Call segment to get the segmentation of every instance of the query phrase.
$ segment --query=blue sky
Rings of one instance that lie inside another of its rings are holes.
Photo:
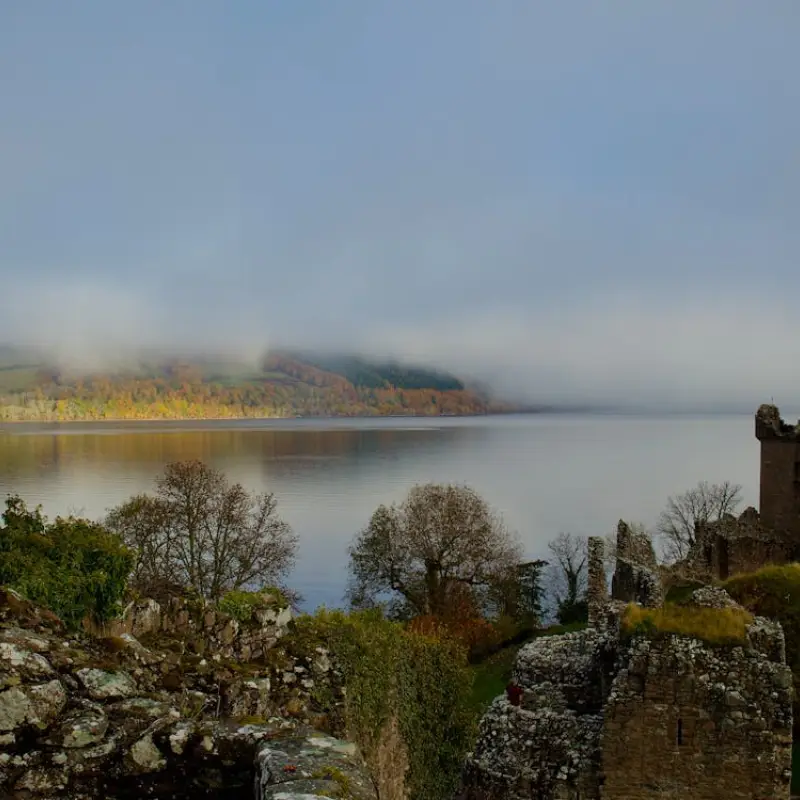
[[[537,400],[661,401],[679,404],[757,403],[770,395],[790,406],[800,392],[800,326],[795,298],[800,291],[800,5],[794,0],[716,0],[540,2],[468,0],[211,1],[49,2],[0,5],[0,337],[51,344],[66,358],[94,361],[142,344],[223,348],[250,357],[270,343],[351,347],[430,361],[483,375]]]

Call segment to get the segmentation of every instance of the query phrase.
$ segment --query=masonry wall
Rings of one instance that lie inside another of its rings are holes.
[[[791,753],[791,673],[785,665],[773,662],[760,653],[739,648],[710,648],[691,641],[670,637],[660,641],[642,640],[636,643],[628,668],[617,675],[606,708],[602,743],[604,783],[601,796],[610,800],[640,800],[645,797],[675,800],[788,800]]]
[[[762,523],[767,527],[777,532],[785,532],[794,540],[800,542],[800,443],[790,438],[770,438],[761,440],[760,497],[760,514]]]
[[[782,542],[751,538],[727,539],[717,535],[705,548],[706,562],[710,573],[719,579],[724,580],[733,575],[752,571],[768,564],[782,564],[792,559],[793,551]]]

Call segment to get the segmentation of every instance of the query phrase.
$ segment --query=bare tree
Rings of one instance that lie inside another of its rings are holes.
[[[504,580],[521,561],[521,548],[500,519],[474,490],[466,486],[428,484],[412,487],[402,505],[381,506],[374,512],[368,526],[358,534],[350,548],[350,582],[348,597],[353,607],[369,607],[386,598],[395,614],[417,615],[422,614],[446,615],[449,598],[467,589],[474,596]]]
[[[287,574],[293,563],[297,540],[288,524],[277,516],[274,494],[251,495],[239,484],[230,484],[222,473],[198,461],[170,463],[157,481],[155,495],[138,495],[109,512],[105,522],[108,528],[118,533],[138,553],[132,583],[144,591],[171,585],[192,587],[204,597],[216,599],[229,590],[277,583]]]
[[[578,621],[584,617],[586,612],[586,595],[588,564],[588,538],[562,532],[547,544],[552,555],[550,580],[552,597],[559,621],[563,623]]]
[[[657,531],[662,539],[664,554],[668,561],[677,561],[686,557],[694,544],[697,525],[720,519],[723,515],[733,513],[742,501],[740,485],[726,481],[720,484],[712,484],[702,481],[695,487],[681,494],[668,498],[667,505],[658,520]]]

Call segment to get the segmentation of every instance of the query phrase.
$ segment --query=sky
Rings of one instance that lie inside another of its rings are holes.
[[[491,380],[500,390],[538,402],[586,402],[746,409],[771,398],[792,406],[800,395],[800,47],[800,4],[795,0],[614,0],[547,3],[518,0],[281,0],[143,0],[133,3],[44,0],[0,5],[0,340],[51,346],[64,360],[112,359],[129,348],[156,346],[222,350],[253,359],[268,346],[326,347],[408,358]]]

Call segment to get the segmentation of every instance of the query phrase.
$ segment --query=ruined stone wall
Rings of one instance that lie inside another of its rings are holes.
[[[617,601],[608,602],[603,627],[536,640],[520,649],[507,695],[496,698],[484,716],[474,750],[466,760],[459,800],[642,800],[646,798],[682,800],[788,800],[791,771],[792,717],[792,672],[786,664],[784,636],[780,624],[758,617],[749,625],[742,645],[712,645],[694,637],[648,630],[624,635],[621,617],[625,607]],[[692,604],[724,614],[738,605],[721,589],[706,587],[692,594]]]
[[[688,556],[687,563],[694,574],[724,580],[734,574],[752,571],[770,563],[779,564],[792,560],[795,554],[795,549],[791,541],[781,534],[767,527],[756,510],[750,506],[737,518],[732,515],[724,515],[721,519],[697,526],[695,543]]]
[[[588,537],[588,557],[587,600],[589,625],[594,628],[602,628],[605,624],[605,614],[609,599],[605,572],[604,541],[602,537]]]
[[[355,800],[376,800],[375,783],[355,745],[311,727],[304,713],[279,713],[285,688],[273,671],[214,657],[193,657],[170,646],[164,650],[147,647],[126,632],[114,642],[68,631],[54,616],[0,586],[0,798],[11,800],[137,800],[148,797],[194,800],[209,798],[253,797],[257,800],[346,796]],[[313,690],[310,668],[294,666],[295,680]],[[331,671],[325,652],[317,650],[320,681]]]
[[[159,636],[175,637],[185,642],[191,651],[201,656],[209,651],[223,658],[234,658],[243,662],[258,661],[284,634],[291,617],[291,609],[265,594],[263,606],[253,609],[251,620],[241,622],[202,600],[173,597],[162,604],[152,599],[145,599],[130,603],[119,619],[102,624],[97,624],[87,620],[84,624],[86,632],[98,637],[119,637],[127,634],[137,638]]]
[[[785,534],[795,542],[800,542],[800,429],[786,424],[781,418],[777,407],[770,405],[762,405],[757,412],[755,422],[755,433],[761,444],[760,485],[760,511],[762,522],[767,528]]]
[[[475,749],[467,758],[458,800],[599,800],[600,741],[603,702],[610,687],[615,654],[611,637],[591,629],[535,640],[522,648],[518,655],[512,681],[515,692],[496,698],[483,717]]]
[[[771,659],[781,652],[770,644],[777,632],[767,631],[764,650],[735,647],[712,648],[692,639],[672,636],[657,640],[638,638],[632,645],[627,666],[614,681],[606,706],[602,743],[604,782],[602,796],[611,800],[640,800],[645,797],[687,800],[743,800],[788,798],[791,756],[791,672],[785,664]]]
[[[800,450],[798,442],[779,439],[761,441],[760,508],[764,524],[776,531],[784,531],[800,537]]]
[[[613,577],[611,594],[613,599],[623,602],[636,602],[646,607],[657,607],[663,603],[663,591],[656,559],[651,539],[646,533],[635,531],[621,519],[617,529],[616,556],[616,565]]]

